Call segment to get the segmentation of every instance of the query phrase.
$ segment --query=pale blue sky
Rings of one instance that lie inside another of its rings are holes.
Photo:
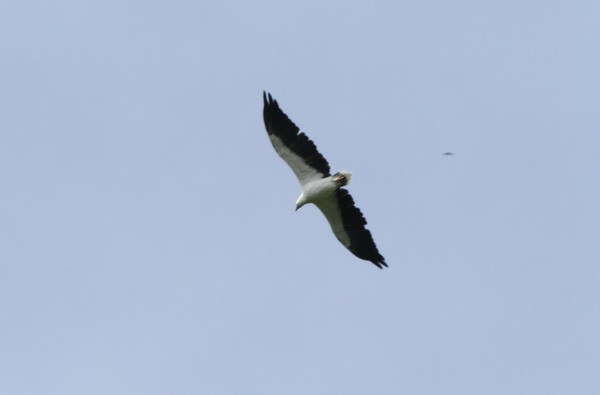
[[[600,3],[593,1],[423,1],[417,2],[73,1],[5,1],[0,7],[0,388],[2,394],[598,394],[600,390]],[[350,188],[390,268],[383,271],[354,257],[336,241],[320,212],[312,206],[293,212],[300,185],[269,144],[262,120],[262,90],[270,91],[285,111],[315,142],[335,170],[348,169],[355,174]]]

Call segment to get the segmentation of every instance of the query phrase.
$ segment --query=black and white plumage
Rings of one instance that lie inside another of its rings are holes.
[[[369,230],[365,228],[367,222],[361,212],[355,205],[353,199],[347,190],[342,187],[350,183],[352,174],[346,171],[340,171],[331,176],[328,162],[318,151],[316,145],[290,120],[270,94],[263,92],[264,107],[263,114],[266,129],[271,142],[276,151],[290,167],[299,180],[302,187],[302,192],[296,203],[296,210],[308,203],[314,203],[326,217],[337,239],[357,257],[371,262],[380,268],[387,267],[384,258],[379,252]]]

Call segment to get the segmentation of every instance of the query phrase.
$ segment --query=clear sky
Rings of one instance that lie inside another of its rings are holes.
[[[600,3],[596,1],[301,1],[7,1],[0,6],[0,393],[15,394],[599,394],[600,384]],[[271,147],[262,122],[262,90],[271,92],[286,113],[314,140],[334,171],[345,169],[355,173],[349,188],[390,268],[382,270],[353,256],[335,239],[321,213],[312,205],[293,212],[300,185]]]

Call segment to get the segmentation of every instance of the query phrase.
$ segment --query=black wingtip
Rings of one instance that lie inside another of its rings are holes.
[[[386,264],[384,261],[380,261],[378,262],[372,261],[372,263],[374,263],[378,268],[383,269],[384,267],[388,268],[387,262]]]
[[[271,105],[273,105],[278,106],[277,101],[272,98],[271,94],[266,92],[267,91],[263,91],[263,100],[265,107]]]
[[[384,259],[380,254],[379,257],[369,261],[372,263],[378,267],[378,268],[382,269],[385,267],[387,268],[388,266]]]
[[[379,268],[382,269],[385,267],[387,268],[388,266],[383,256],[381,256],[377,250],[376,253],[378,256],[374,259],[366,259],[375,265]]]
[[[290,122],[293,126],[293,128],[298,129],[281,110],[276,100],[273,99],[271,94],[263,90],[263,101],[264,105],[263,112],[263,117],[266,129],[270,134],[270,130],[273,124],[278,124],[285,123],[286,121]]]

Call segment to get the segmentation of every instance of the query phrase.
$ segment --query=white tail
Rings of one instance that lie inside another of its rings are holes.
[[[333,180],[340,183],[342,187],[343,186],[348,185],[351,181],[352,177],[352,173],[344,170],[338,172],[333,176]]]

